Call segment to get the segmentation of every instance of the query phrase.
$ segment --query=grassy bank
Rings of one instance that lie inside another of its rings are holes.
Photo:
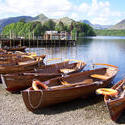
[[[99,36],[125,36],[125,30],[95,30],[96,35]]]

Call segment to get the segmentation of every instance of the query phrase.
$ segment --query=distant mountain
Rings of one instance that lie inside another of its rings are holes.
[[[89,25],[93,27],[94,25],[88,20],[81,20],[83,21],[79,21],[81,22]]]
[[[125,19],[121,21],[115,25],[110,28],[110,29],[121,30],[125,29]]]
[[[59,23],[59,21],[63,22],[64,25],[69,25],[73,22],[76,22],[74,20],[68,17],[62,17],[64,18],[57,19],[53,19],[54,22]]]
[[[85,23],[89,25],[95,29],[106,29],[112,26],[113,25],[103,25],[97,24],[93,24],[88,20],[81,20],[83,21],[79,21]]]
[[[113,26],[111,25],[106,25],[94,24],[94,27],[92,28],[97,29],[108,29]]]
[[[42,23],[43,23],[48,20],[49,20],[49,18],[43,14],[41,14],[37,16],[32,19],[32,21],[38,21]]]
[[[12,17],[4,19],[1,19],[0,22],[0,33],[2,31],[3,27],[4,27],[9,24],[18,22],[23,19],[25,22],[34,21],[40,21],[42,23],[48,20],[48,16],[47,18],[44,14],[41,14],[37,16],[36,17],[26,16]]]
[[[31,21],[33,18],[34,17],[26,16],[20,16],[18,17],[12,17],[4,19],[1,19],[0,22],[0,33],[2,31],[3,27],[4,27],[9,24],[18,22],[23,19],[25,22]]]

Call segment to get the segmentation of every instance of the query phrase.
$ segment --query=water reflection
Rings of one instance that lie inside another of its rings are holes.
[[[94,62],[103,63],[107,63],[112,64],[118,66],[120,70],[117,76],[114,81],[116,82],[124,77],[125,77],[125,56],[125,37],[94,37],[90,38],[80,38],[76,46],[70,46],[66,47],[66,46],[61,47],[61,46],[56,47],[56,46],[51,47],[47,47],[35,48],[30,48],[26,50],[29,51],[35,52],[39,55],[41,54],[45,54],[47,55],[47,59],[50,58],[55,58],[70,59],[74,58],[76,59],[85,61],[87,64],[96,63]]]

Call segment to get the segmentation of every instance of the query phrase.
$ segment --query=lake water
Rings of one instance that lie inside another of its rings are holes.
[[[41,54],[45,54],[47,55],[47,59],[50,58],[62,58],[62,60],[65,59],[74,59],[81,60],[85,62],[89,65],[93,63],[106,63],[118,66],[120,71],[114,80],[114,82],[116,82],[121,79],[125,77],[125,37],[111,37],[104,36],[106,37],[100,36],[96,37],[80,38],[79,39],[77,43],[76,46],[69,45],[68,47],[64,46],[63,47],[59,46],[58,47],[54,46],[53,47],[49,47],[33,48],[28,49],[28,51],[36,52],[39,56]],[[90,66],[86,67],[89,68],[89,67]]]

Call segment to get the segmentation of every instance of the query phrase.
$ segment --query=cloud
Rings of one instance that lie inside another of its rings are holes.
[[[92,3],[91,4],[83,3],[81,5],[79,9],[79,13],[88,19],[90,19],[93,24],[113,24],[117,22],[118,18],[122,17],[120,18],[122,18],[123,13],[122,13],[118,11],[113,11],[109,8],[111,8],[110,2],[109,4],[109,1],[101,2],[103,1],[92,0]]]
[[[101,24],[109,24],[116,23],[116,21],[122,18],[124,14],[118,11],[112,11],[111,8],[110,2],[107,0],[107,1],[93,0],[92,1],[90,4],[86,2],[83,2],[80,4],[79,5],[74,3],[70,0],[4,0],[0,0],[0,17],[4,18],[5,17],[16,16],[27,15],[31,16],[35,16],[41,13],[43,13],[50,18],[58,18],[66,16],[70,17],[76,20],[80,20],[87,19],[91,21],[92,23]]]
[[[0,8],[4,7],[4,9],[1,9],[1,12],[6,13],[4,14],[9,13],[17,13],[19,15],[29,15],[33,16],[37,15],[41,13],[44,13],[49,16],[55,15],[54,16],[61,16],[65,15],[69,10],[70,12],[71,4],[68,0],[62,0],[64,1],[60,0],[6,0],[4,4],[2,2],[2,6],[0,2]],[[59,14],[60,11],[60,15]]]

